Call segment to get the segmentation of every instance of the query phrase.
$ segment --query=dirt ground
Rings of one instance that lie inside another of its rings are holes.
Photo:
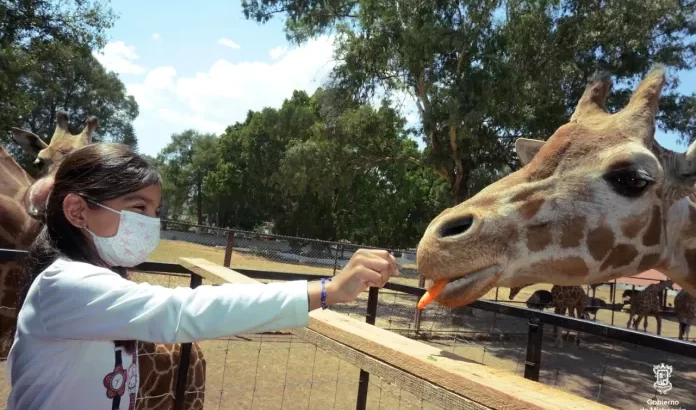
[[[265,334],[261,335],[243,335],[227,340],[206,341],[201,344],[207,359],[206,409],[355,409],[360,370],[289,334]],[[656,398],[678,400],[682,409],[695,409],[696,360],[588,335],[581,335],[580,347],[574,345],[574,332],[561,348],[552,346],[552,327],[545,328],[539,381],[618,409],[634,409],[649,408],[645,401]],[[473,361],[523,375],[527,341],[527,324],[524,320],[477,310],[465,315],[455,315],[447,309],[435,305],[423,311],[421,329],[424,342]],[[413,320],[416,302],[414,297],[384,290],[380,294],[376,326],[413,336]],[[413,395],[372,376],[370,382],[367,409],[439,409],[435,405],[423,401]],[[179,256],[202,257],[217,263],[223,263],[224,250],[187,243],[163,240],[151,257],[152,261],[175,262]],[[232,257],[232,268],[237,268],[330,274],[334,270],[318,267],[306,267],[274,261],[242,253],[235,252]],[[673,389],[666,396],[656,397],[653,367],[661,363],[674,366],[671,378]],[[134,272],[131,279],[171,287],[188,285],[188,278]],[[364,318],[366,299],[365,293],[355,303],[333,309],[359,319]],[[0,363],[0,401],[4,401],[8,390],[5,363]],[[663,336],[676,337],[678,327],[673,321],[663,320]],[[523,289],[515,299],[517,306],[537,289],[551,286],[537,285]],[[624,328],[629,317],[625,312],[613,312],[614,324]],[[596,296],[610,302],[608,285],[597,289]],[[599,311],[598,320],[611,324],[612,311]],[[498,300],[509,304],[507,288],[499,288]],[[652,317],[647,331],[655,333],[655,321]],[[401,278],[399,282],[416,285],[417,280]],[[494,289],[483,298],[496,299]]]

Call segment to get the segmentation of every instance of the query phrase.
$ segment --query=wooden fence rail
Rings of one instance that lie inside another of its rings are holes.
[[[499,409],[503,410],[562,409],[607,409],[611,408],[598,403],[510,373],[473,362],[459,356],[329,310],[316,310],[310,313],[310,321],[307,327],[288,330],[297,336],[364,370],[441,407],[449,409]],[[259,282],[223,266],[198,258],[179,258],[181,265],[197,276],[218,284],[230,283],[249,284]],[[186,369],[181,369],[185,379]],[[362,404],[359,397],[358,408]],[[361,394],[367,395],[367,389]]]

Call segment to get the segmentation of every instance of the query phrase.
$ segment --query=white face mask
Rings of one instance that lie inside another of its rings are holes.
[[[132,267],[144,262],[157,246],[160,238],[160,219],[147,216],[130,211],[117,211],[104,205],[90,201],[103,208],[111,211],[120,214],[119,226],[116,235],[109,237],[99,237],[85,227],[84,229],[92,235],[95,246],[102,260],[110,266]]]

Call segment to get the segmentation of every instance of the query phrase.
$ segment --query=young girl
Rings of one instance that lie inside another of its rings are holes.
[[[44,226],[29,252],[27,264],[28,286],[21,296],[16,335],[8,359],[11,388],[7,410],[63,409],[90,410],[126,408],[130,394],[137,392],[139,376],[135,348],[137,340],[159,343],[181,343],[232,336],[236,334],[284,329],[308,325],[308,311],[340,303],[352,302],[366,287],[382,287],[392,275],[398,275],[394,258],[385,251],[359,250],[345,268],[330,281],[295,281],[271,284],[206,286],[174,289],[129,281],[117,273],[117,267],[131,267],[143,262],[159,243],[160,176],[152,165],[124,145],[101,143],[78,149],[65,158],[50,179],[53,185],[41,213]],[[123,387],[114,391],[115,381]],[[119,365],[126,371],[114,372]]]

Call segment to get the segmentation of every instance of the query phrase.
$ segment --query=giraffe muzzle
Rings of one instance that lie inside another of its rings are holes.
[[[458,307],[465,306],[483,295],[496,285],[502,271],[500,265],[495,265],[470,273],[458,278],[451,279],[447,284],[436,300],[439,304],[448,307]]]

